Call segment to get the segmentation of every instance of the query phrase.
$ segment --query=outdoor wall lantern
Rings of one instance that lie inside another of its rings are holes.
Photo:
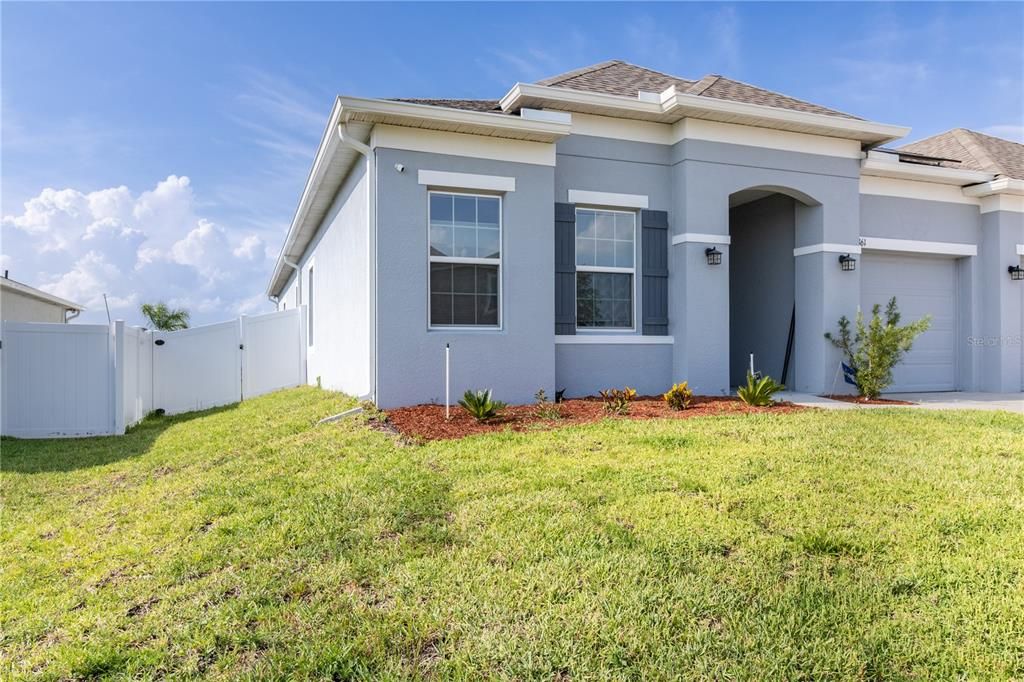
[[[843,254],[838,258],[842,271],[854,271],[856,267],[856,259],[848,254]]]
[[[706,260],[708,265],[720,265],[722,261],[722,252],[713,246],[705,249]]]
[[[1010,274],[1011,280],[1018,281],[1024,280],[1024,268],[1019,265],[1012,265],[1008,267],[1008,273]]]

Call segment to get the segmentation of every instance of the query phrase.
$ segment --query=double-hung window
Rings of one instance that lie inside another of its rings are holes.
[[[578,208],[576,212],[576,235],[575,239],[577,328],[634,329],[634,291],[636,212]]]
[[[475,327],[496,328],[500,327],[501,207],[501,198],[496,196],[431,191],[429,197],[429,326],[433,328],[456,327]]]

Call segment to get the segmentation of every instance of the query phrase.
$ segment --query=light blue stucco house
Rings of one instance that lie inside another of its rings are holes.
[[[338,97],[267,290],[279,308],[306,305],[308,318],[308,379],[391,406],[444,400],[444,348],[450,344],[452,395],[470,388],[492,388],[503,401],[528,403],[539,388],[576,397],[623,384],[654,394],[685,378],[698,394],[720,394],[741,381],[752,353],[758,369],[805,393],[843,391],[838,353],[822,336],[843,316],[896,296],[907,320],[930,314],[934,322],[896,372],[894,391],[1021,391],[1024,380],[1021,337],[1024,314],[1024,282],[1017,279],[1024,249],[1024,146],[960,129],[902,147],[893,145],[911,129],[866,120],[715,75],[691,81],[613,60],[531,84],[517,83],[499,100],[393,100]]]

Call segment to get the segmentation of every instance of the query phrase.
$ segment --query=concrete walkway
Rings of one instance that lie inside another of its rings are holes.
[[[1006,394],[992,393],[952,392],[922,393],[904,393],[886,394],[882,397],[897,400],[902,400],[914,403],[913,405],[863,405],[833,400],[815,395],[785,391],[777,394],[778,399],[787,401],[800,405],[830,409],[871,409],[897,407],[943,410],[959,409],[980,410],[1004,410],[1024,415],[1024,393],[1010,393]]]

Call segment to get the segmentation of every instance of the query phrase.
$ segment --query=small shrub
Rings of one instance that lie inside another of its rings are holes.
[[[504,402],[498,401],[492,399],[492,393],[490,389],[476,391],[468,390],[464,393],[463,397],[457,403],[479,422],[483,422],[498,416],[499,412],[507,406]]]
[[[622,415],[628,414],[630,407],[630,403],[636,398],[636,391],[628,386],[623,389],[615,389],[601,390],[600,395],[603,401],[605,410],[611,413]]]
[[[556,420],[561,419],[561,412],[559,407],[549,401],[545,391],[539,388],[535,395],[536,404],[535,411],[535,416],[540,419],[549,420]]]
[[[825,333],[825,338],[844,353],[848,363],[855,371],[854,380],[860,396],[874,399],[893,382],[892,371],[910,349],[916,337],[930,327],[930,315],[905,326],[899,326],[901,316],[897,308],[896,297],[892,297],[886,307],[883,320],[879,303],[873,306],[871,320],[865,325],[862,311],[858,311],[855,321],[855,331],[851,332],[850,321],[845,315],[838,320],[838,335],[834,336],[830,333]]]
[[[737,394],[741,401],[750,406],[770,406],[774,404],[773,395],[777,392],[782,390],[786,387],[777,383],[770,376],[765,376],[759,379],[755,377],[749,370],[747,373],[747,385],[739,387]]]
[[[677,410],[683,410],[689,407],[693,396],[693,392],[688,386],[688,382],[684,381],[673,385],[669,391],[663,394],[663,398],[670,409]]]

